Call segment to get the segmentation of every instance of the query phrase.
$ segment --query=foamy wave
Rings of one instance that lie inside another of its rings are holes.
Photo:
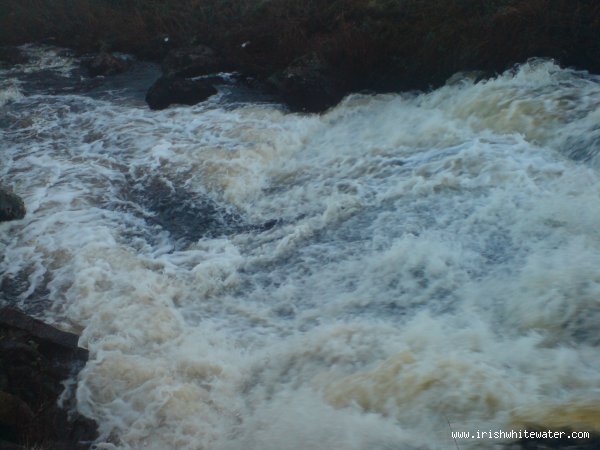
[[[0,88],[0,108],[10,102],[19,101],[24,96],[16,85],[12,85],[6,88]]]

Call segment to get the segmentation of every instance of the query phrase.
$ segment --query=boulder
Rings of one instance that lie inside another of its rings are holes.
[[[22,219],[25,215],[26,211],[23,200],[19,196],[0,187],[0,222],[4,221],[17,220]]]
[[[210,48],[203,45],[198,45],[191,47],[176,48],[169,51],[164,59],[161,66],[163,74],[168,77],[178,76],[183,77],[195,77],[209,74],[219,72],[224,70],[224,64],[221,58]]]
[[[78,336],[62,331],[30,317],[15,308],[0,308],[0,444],[5,445],[25,445],[32,448],[43,444],[43,448],[86,449],[97,436],[96,424],[77,413],[60,408],[57,399],[62,396],[64,389],[63,381],[76,376],[87,360],[87,351],[77,346]],[[72,407],[74,400],[72,395],[67,395],[66,407]]]
[[[146,95],[146,101],[150,109],[157,110],[165,109],[172,104],[194,105],[205,100],[219,91],[212,85],[213,80],[209,79],[187,79],[180,77],[171,77],[163,76],[156,81],[149,89]]]
[[[17,47],[4,46],[0,48],[0,63],[6,63],[10,65],[25,64],[29,61],[29,59],[26,54]]]
[[[130,65],[128,61],[122,58],[117,57],[107,52],[100,52],[94,57],[83,62],[83,64],[90,76],[94,77],[99,76],[106,76],[113,75],[124,72]]]
[[[269,83],[277,92],[293,111],[314,112],[321,112],[338,103],[346,93],[341,78],[332,67],[316,54],[309,54],[295,60],[283,70],[275,74],[268,79]]]
[[[18,397],[14,395],[1,391],[0,392],[0,426],[17,428],[22,424],[30,422],[34,419],[34,414],[26,403]]]

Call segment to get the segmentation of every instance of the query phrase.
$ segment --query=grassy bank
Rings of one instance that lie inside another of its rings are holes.
[[[600,72],[600,3],[594,0],[224,0],[5,0],[0,5],[0,44],[16,44],[52,38],[55,43],[82,51],[93,51],[102,48],[133,53],[143,57],[156,59],[161,56],[160,37],[168,35],[175,45],[201,42],[210,45],[241,69],[261,75],[283,68],[293,59],[306,53],[315,52],[345,74],[348,84],[357,89],[367,87],[380,90],[424,87],[439,84],[458,70],[500,71],[533,55],[557,58],[561,63]]]

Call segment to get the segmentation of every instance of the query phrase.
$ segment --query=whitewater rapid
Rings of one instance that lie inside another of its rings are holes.
[[[226,85],[204,104],[155,112],[144,106],[143,91],[158,69],[137,62],[131,72],[108,79],[88,80],[74,57],[59,49],[29,46],[30,64],[0,71],[1,182],[23,197],[28,211],[24,220],[0,224],[0,300],[81,334],[80,345],[89,349],[90,359],[77,381],[77,409],[100,424],[99,449],[313,450],[454,449],[450,430],[515,430],[537,427],[600,432],[600,160],[600,78],[537,59],[492,79],[474,84],[468,75],[430,93],[348,96],[341,104],[322,115],[289,114],[280,105],[236,95],[236,86]],[[460,448],[498,448],[504,440],[459,441]]]

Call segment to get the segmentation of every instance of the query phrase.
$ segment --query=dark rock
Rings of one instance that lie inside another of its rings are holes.
[[[346,92],[341,78],[332,67],[315,54],[310,54],[294,60],[289,66],[269,78],[269,82],[281,96],[291,109],[295,111],[314,112],[321,112],[338,103],[343,97]]]
[[[143,217],[148,223],[157,225],[169,233],[174,242],[175,249],[187,248],[189,244],[205,237],[215,237],[248,231],[255,228],[246,223],[241,215],[237,212],[233,206],[224,207],[216,202],[209,196],[199,195],[187,189],[176,180],[168,180],[158,176],[151,176],[143,179],[130,180],[130,188],[123,190],[122,194],[127,201],[143,206],[144,210],[150,212]]]
[[[12,65],[22,64],[26,64],[29,60],[26,54],[17,47],[0,47],[0,62],[3,62]]]
[[[122,58],[117,57],[107,52],[101,52],[94,57],[83,62],[83,64],[88,71],[89,75],[93,77],[98,76],[104,76],[113,75],[124,72],[130,65],[128,61]]]
[[[0,222],[4,221],[17,220],[22,219],[25,215],[26,211],[23,200],[17,195],[2,188],[0,188]]]
[[[262,231],[266,231],[270,230],[280,223],[280,221],[276,219],[270,219],[259,227],[259,230]]]
[[[25,450],[25,447],[0,439],[0,450]]]
[[[20,424],[30,422],[34,417],[33,413],[27,404],[22,400],[16,396],[2,391],[0,391],[0,424],[7,426],[19,426]]]
[[[151,109],[156,110],[164,109],[173,104],[193,105],[203,101],[209,97],[217,93],[217,91],[212,84],[212,80],[200,79],[194,80],[177,77],[167,77],[163,76],[156,81],[149,89],[146,95],[146,101]]]
[[[87,358],[87,352],[78,346],[79,337],[75,334],[59,330],[27,315],[16,309],[12,308],[4,308],[0,310],[0,327],[7,327],[27,333],[44,345],[50,349],[52,347],[56,351],[81,352],[82,357]]]
[[[58,398],[62,396],[64,389],[63,381],[76,376],[87,360],[87,351],[78,347],[78,339],[76,335],[59,330],[31,317],[13,308],[1,308],[0,313],[0,441],[8,442],[6,449],[19,444],[29,447],[40,445],[44,448],[61,449],[87,449],[97,435],[96,426],[94,422],[72,411],[68,411],[59,407]],[[74,403],[73,392],[68,392],[65,404],[66,408],[73,410]]]
[[[162,70],[164,75],[168,77],[176,76],[185,77],[195,77],[209,74],[219,72],[224,70],[224,64],[222,60],[211,48],[202,45],[198,45],[193,47],[187,47],[174,49],[169,52],[162,63]]]
[[[27,450],[21,445],[15,444],[11,442],[8,442],[3,439],[0,439],[0,450]]]

